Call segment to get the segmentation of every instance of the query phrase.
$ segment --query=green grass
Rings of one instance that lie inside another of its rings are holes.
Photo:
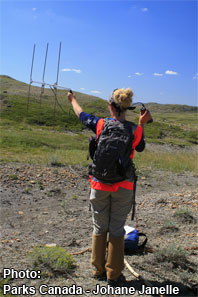
[[[54,102],[52,96],[44,96],[40,110],[39,98],[35,97],[31,99],[29,107],[28,117],[26,117],[27,105],[27,97],[23,96],[3,94],[3,100],[6,100],[6,104],[2,104],[1,119],[5,120],[4,125],[6,126],[5,122],[10,120],[10,124],[18,125],[22,123],[36,126],[37,125],[43,126],[55,129],[60,131],[63,130],[82,131],[85,127],[81,123],[74,113],[70,105],[62,98],[59,99],[64,112],[57,106],[55,116],[54,113]],[[153,123],[145,126],[145,133],[148,142],[157,143],[161,144],[166,143],[184,146],[198,143],[198,134],[194,126],[197,118],[196,113],[189,115],[188,121],[186,118],[186,114],[174,114],[174,124],[170,121],[163,119],[164,114],[158,115],[160,114],[153,115],[154,119]],[[92,102],[83,102],[82,105],[85,111],[89,113],[95,114],[100,117],[108,117],[107,103],[103,100],[99,99]],[[138,121],[139,112],[134,113],[130,112],[128,114],[128,119],[137,123]],[[185,119],[186,123],[182,125],[182,119]]]
[[[186,267],[187,259],[187,254],[185,250],[180,247],[173,244],[158,250],[155,254],[155,257],[158,262],[169,262],[173,263],[175,267],[180,266],[185,268]]]
[[[5,121],[1,120],[1,124],[7,129],[1,129],[1,150],[0,161],[5,162],[15,162],[35,164],[61,165],[68,165],[66,164],[87,166],[90,161],[87,161],[88,145],[89,134],[81,133],[68,133],[55,130],[49,128],[29,125],[22,123],[15,125],[8,120],[6,128]],[[149,152],[146,150],[141,153],[135,153],[134,159],[137,169],[154,168],[165,170],[170,170],[174,172],[190,171],[194,172],[198,172],[196,157],[196,153],[170,152]]]
[[[166,220],[163,224],[163,225],[160,229],[159,234],[164,235],[169,234],[167,233],[175,232],[179,231],[179,228],[178,228],[176,223],[175,222],[170,220]]]
[[[0,280],[0,296],[5,296],[10,297],[14,295],[10,293],[8,293],[5,295],[3,295],[3,286],[5,285],[9,285],[11,280],[11,277],[8,277],[5,279]],[[17,297],[19,296],[17,294],[17,296],[15,295]]]
[[[62,273],[66,273],[73,268],[74,268],[74,261],[72,255],[68,254],[64,248],[55,246],[56,247],[48,247],[42,246],[44,247],[34,247],[32,251],[28,254],[28,256],[34,268],[39,269],[48,268],[46,269],[53,272]]]
[[[145,133],[147,142],[154,143],[164,144],[164,143],[182,146],[189,146],[193,144],[198,144],[197,122],[198,120],[197,113],[195,112],[190,113],[184,112],[166,113],[162,112],[162,113],[157,112],[157,113],[153,112],[152,115],[154,122],[145,126]],[[134,112],[128,112],[128,119],[137,123],[139,115],[139,110]]]
[[[146,149],[144,152],[140,153],[136,153],[134,157],[134,161],[138,169],[142,169],[146,168],[155,169],[155,168],[167,171],[170,170],[175,173],[187,171],[198,172],[198,165],[195,161],[197,157],[197,153],[192,153],[174,152],[148,152]]]
[[[188,224],[189,223],[196,223],[196,220],[190,210],[186,208],[181,208],[175,211],[177,212],[174,213],[174,217],[180,221],[180,222]]]
[[[39,99],[38,97],[31,98],[28,111],[28,117],[26,117],[27,113],[27,97],[18,95],[4,95],[4,99],[7,102],[5,106],[2,106],[1,118],[13,121],[17,123],[24,123],[33,125],[38,124],[41,126],[43,125],[48,126],[55,126],[59,129],[68,129],[77,131],[82,130],[83,127],[81,123],[75,115],[70,106],[66,101],[62,104],[64,112],[58,107],[54,116],[54,104],[53,97],[49,96],[44,97],[40,108]]]
[[[50,164],[54,161],[58,159],[58,162],[64,164],[84,164],[86,161],[86,157],[88,150],[88,140],[89,136],[81,133],[67,133],[43,127],[33,126],[28,125],[23,123],[8,122],[6,128],[5,122],[0,121],[6,129],[1,129],[1,151],[0,160],[4,162],[14,162],[35,163]]]
[[[32,125],[38,124],[42,126],[54,127],[58,130],[62,129],[76,131],[82,131],[84,127],[74,114],[70,104],[68,103],[65,91],[58,91],[58,102],[62,105],[62,110],[57,103],[56,108],[56,113],[54,113],[54,97],[52,92],[50,89],[46,89],[42,97],[42,103],[40,107],[40,88],[32,86],[29,106],[28,117],[26,117],[27,113],[27,103],[28,85],[5,76],[0,76],[1,82],[0,88],[1,118],[14,121],[18,123],[23,122]],[[148,103],[148,107],[152,113],[154,121],[153,123],[145,127],[145,131],[148,142],[161,143],[167,143],[185,146],[185,145],[198,144],[198,136],[196,125],[198,119],[197,114],[197,108],[183,105],[165,105],[152,103]],[[101,99],[97,97],[91,96],[77,92],[75,92],[77,99],[85,111],[102,117],[106,117],[109,115],[107,101]],[[128,119],[137,123],[139,115],[139,107],[133,112],[128,112]]]
[[[84,135],[79,133],[72,135],[62,132],[54,130],[43,129],[36,127],[32,127],[28,125],[20,124],[16,125],[12,124],[14,125],[1,130],[1,148],[3,149],[9,147],[14,149],[18,149],[22,151],[30,151],[41,148],[49,151],[53,151],[57,149],[62,150],[73,150],[77,149],[86,150],[87,148],[87,137]]]
[[[57,104],[55,116],[54,114],[54,97],[51,90],[46,89],[42,99],[41,109],[40,106],[40,88],[36,87],[31,87],[31,94],[28,115],[26,118],[27,108],[27,101],[28,85],[5,76],[0,76],[0,96],[1,116],[0,123],[1,137],[0,144],[1,148],[0,161],[5,162],[40,163],[55,166],[79,164],[85,166],[90,162],[86,160],[88,149],[88,139],[92,132],[88,132],[75,115],[70,105],[67,101],[65,91],[58,91],[58,100],[64,110],[64,113]],[[151,143],[179,145],[185,148],[198,143],[196,126],[197,120],[197,108],[193,107],[178,105],[164,105],[149,103],[148,106],[151,110],[154,121],[153,123],[145,126],[146,141]],[[135,161],[137,169],[148,168],[156,168],[164,170],[170,170],[174,172],[190,171],[197,172],[196,154],[191,153],[171,152],[148,152],[146,149],[142,154],[135,153]],[[103,117],[109,117],[107,101],[101,99],[97,97],[75,92],[77,99],[85,111]],[[128,112],[127,119],[137,123],[139,115],[138,107],[134,112]]]

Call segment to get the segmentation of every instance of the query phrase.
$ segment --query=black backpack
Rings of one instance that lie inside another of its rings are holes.
[[[133,134],[133,128],[134,124],[130,122],[126,121],[122,122],[116,121],[109,119],[105,119],[103,129],[95,143],[92,138],[90,145],[90,154],[93,158],[93,163],[89,165],[89,174],[106,183],[113,183],[121,181],[131,177],[134,173],[134,169],[133,164],[130,158],[132,151],[132,145],[134,137]]]

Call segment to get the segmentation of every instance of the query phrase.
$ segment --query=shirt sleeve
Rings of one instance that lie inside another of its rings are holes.
[[[145,149],[146,143],[145,142],[144,135],[143,133],[141,139],[139,143],[136,147],[135,150],[139,152],[141,152]]]
[[[98,122],[100,118],[90,114],[88,114],[85,112],[81,112],[80,115],[80,117],[79,117],[81,121],[86,127],[90,129],[95,133],[96,133],[96,127]]]
[[[137,125],[134,133],[133,149],[134,149],[139,152],[142,152],[144,150],[145,146],[145,141],[142,127],[138,126]]]

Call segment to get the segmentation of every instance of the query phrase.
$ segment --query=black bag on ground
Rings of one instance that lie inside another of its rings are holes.
[[[130,158],[132,151],[132,145],[134,137],[132,128],[134,124],[130,122],[126,121],[122,122],[116,121],[109,119],[105,119],[104,125],[101,133],[98,140],[96,140],[96,149],[93,155],[93,151],[89,154],[93,156],[93,163],[89,165],[89,174],[104,182],[109,183],[113,183],[121,181],[131,177],[134,171],[132,162]],[[93,148],[95,144],[94,145],[94,139],[91,147]]]
[[[144,249],[147,242],[147,237],[145,233],[140,232],[136,229],[135,228],[131,228],[131,231],[126,234],[125,233],[124,246],[124,251],[125,255],[131,255],[138,252],[142,252]],[[141,237],[144,237],[144,241],[140,244],[139,242],[139,238]]]

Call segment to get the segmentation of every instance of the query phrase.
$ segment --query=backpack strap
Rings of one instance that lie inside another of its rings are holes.
[[[105,120],[104,119],[100,119],[97,124],[96,131],[97,139],[99,137],[102,131],[104,124]]]
[[[136,197],[136,185],[138,178],[137,174],[136,176],[136,170],[134,166],[134,179],[133,186],[132,201],[132,208],[131,221],[133,221],[135,216],[136,204],[135,195]]]

